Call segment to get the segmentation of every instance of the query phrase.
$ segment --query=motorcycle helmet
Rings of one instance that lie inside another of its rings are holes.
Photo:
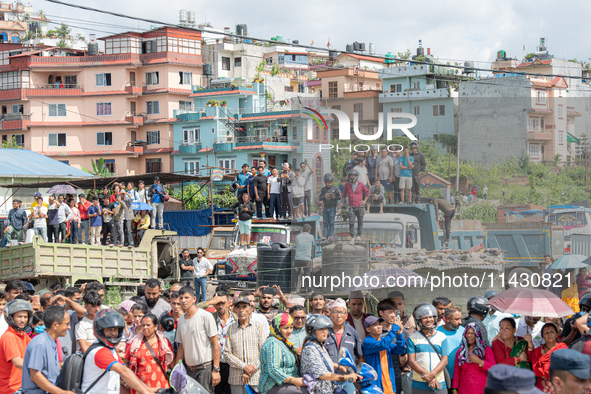
[[[421,319],[431,316],[434,317],[436,323],[438,314],[437,310],[432,304],[428,303],[421,303],[415,307],[413,312],[413,316],[417,325],[418,325],[420,329],[423,329],[424,327],[421,322]]]
[[[21,281],[21,284],[23,289],[22,291],[30,295],[34,295],[35,293],[35,289],[33,285],[29,282],[23,281]]]
[[[488,301],[485,297],[481,296],[474,296],[469,299],[467,303],[467,307],[468,313],[477,313],[483,316],[486,316],[490,309],[490,307],[485,305]]]
[[[334,182],[334,176],[332,174],[328,173],[329,174],[325,174],[323,178],[325,183],[330,182]]]
[[[313,314],[306,320],[306,330],[309,335],[313,335],[316,330],[333,327],[333,323],[327,316],[320,314]]]
[[[32,317],[34,312],[32,307],[30,303],[24,300],[20,299],[15,299],[7,304],[4,310],[4,316],[7,323],[12,328],[17,331],[26,331],[30,326]],[[15,313],[23,311],[29,312],[27,313],[29,318],[27,323],[24,328],[19,328],[14,321],[13,316]]]
[[[125,326],[125,322],[122,316],[115,310],[108,308],[98,312],[95,317],[93,326],[94,330],[94,334],[98,341],[109,348],[114,348],[121,340]],[[104,330],[108,328],[118,328],[118,336],[115,338],[107,338],[104,332]]]
[[[357,179],[359,176],[359,172],[357,170],[353,169],[348,171],[348,179],[349,181],[353,181]],[[356,179],[352,179],[353,176]]]

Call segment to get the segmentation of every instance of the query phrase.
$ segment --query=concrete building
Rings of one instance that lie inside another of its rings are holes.
[[[360,69],[366,70],[377,71],[383,68],[385,63],[385,59],[377,57],[369,56],[361,54],[344,52],[338,55],[337,60],[339,66],[346,68],[353,67],[357,67]]]
[[[105,44],[105,53],[93,54],[83,55],[79,52],[57,48],[26,52],[23,48],[14,48],[13,44],[0,44],[0,97],[3,119],[0,137],[4,140],[15,138],[23,147],[57,159],[78,168],[92,168],[91,161],[104,158],[110,170],[119,175],[130,175],[172,170],[172,163],[174,110],[191,108],[191,86],[200,82],[202,73],[201,40],[200,31],[165,27],[141,33],[131,32],[102,38]]]

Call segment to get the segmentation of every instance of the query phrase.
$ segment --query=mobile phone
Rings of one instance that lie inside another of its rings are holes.
[[[400,311],[396,311],[396,315],[397,319],[400,319]]]
[[[271,292],[271,293],[274,297],[277,293],[277,289],[273,287],[270,287],[266,289],[267,292]]]

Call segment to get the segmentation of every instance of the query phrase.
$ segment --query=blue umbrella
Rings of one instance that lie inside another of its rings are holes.
[[[153,207],[148,204],[149,203],[139,202],[133,202],[131,205],[132,210],[137,211],[139,211],[144,210],[149,211],[153,210]]]
[[[77,192],[75,188],[73,186],[69,185],[54,185],[54,186],[50,188],[46,193],[50,195],[54,194],[58,195],[59,194],[76,194]]]
[[[588,264],[583,261],[587,259],[587,256],[574,254],[570,254],[568,255],[564,255],[557,259],[549,268],[556,269],[568,269],[585,268],[589,266]]]

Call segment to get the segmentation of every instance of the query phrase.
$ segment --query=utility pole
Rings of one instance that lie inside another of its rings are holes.
[[[460,131],[458,128],[457,140],[457,144],[456,151],[457,157],[456,176],[456,192],[460,191],[459,190],[459,179],[460,159]]]
[[[587,158],[588,158],[587,138],[585,138],[585,179],[585,189],[588,190],[588,162]]]

